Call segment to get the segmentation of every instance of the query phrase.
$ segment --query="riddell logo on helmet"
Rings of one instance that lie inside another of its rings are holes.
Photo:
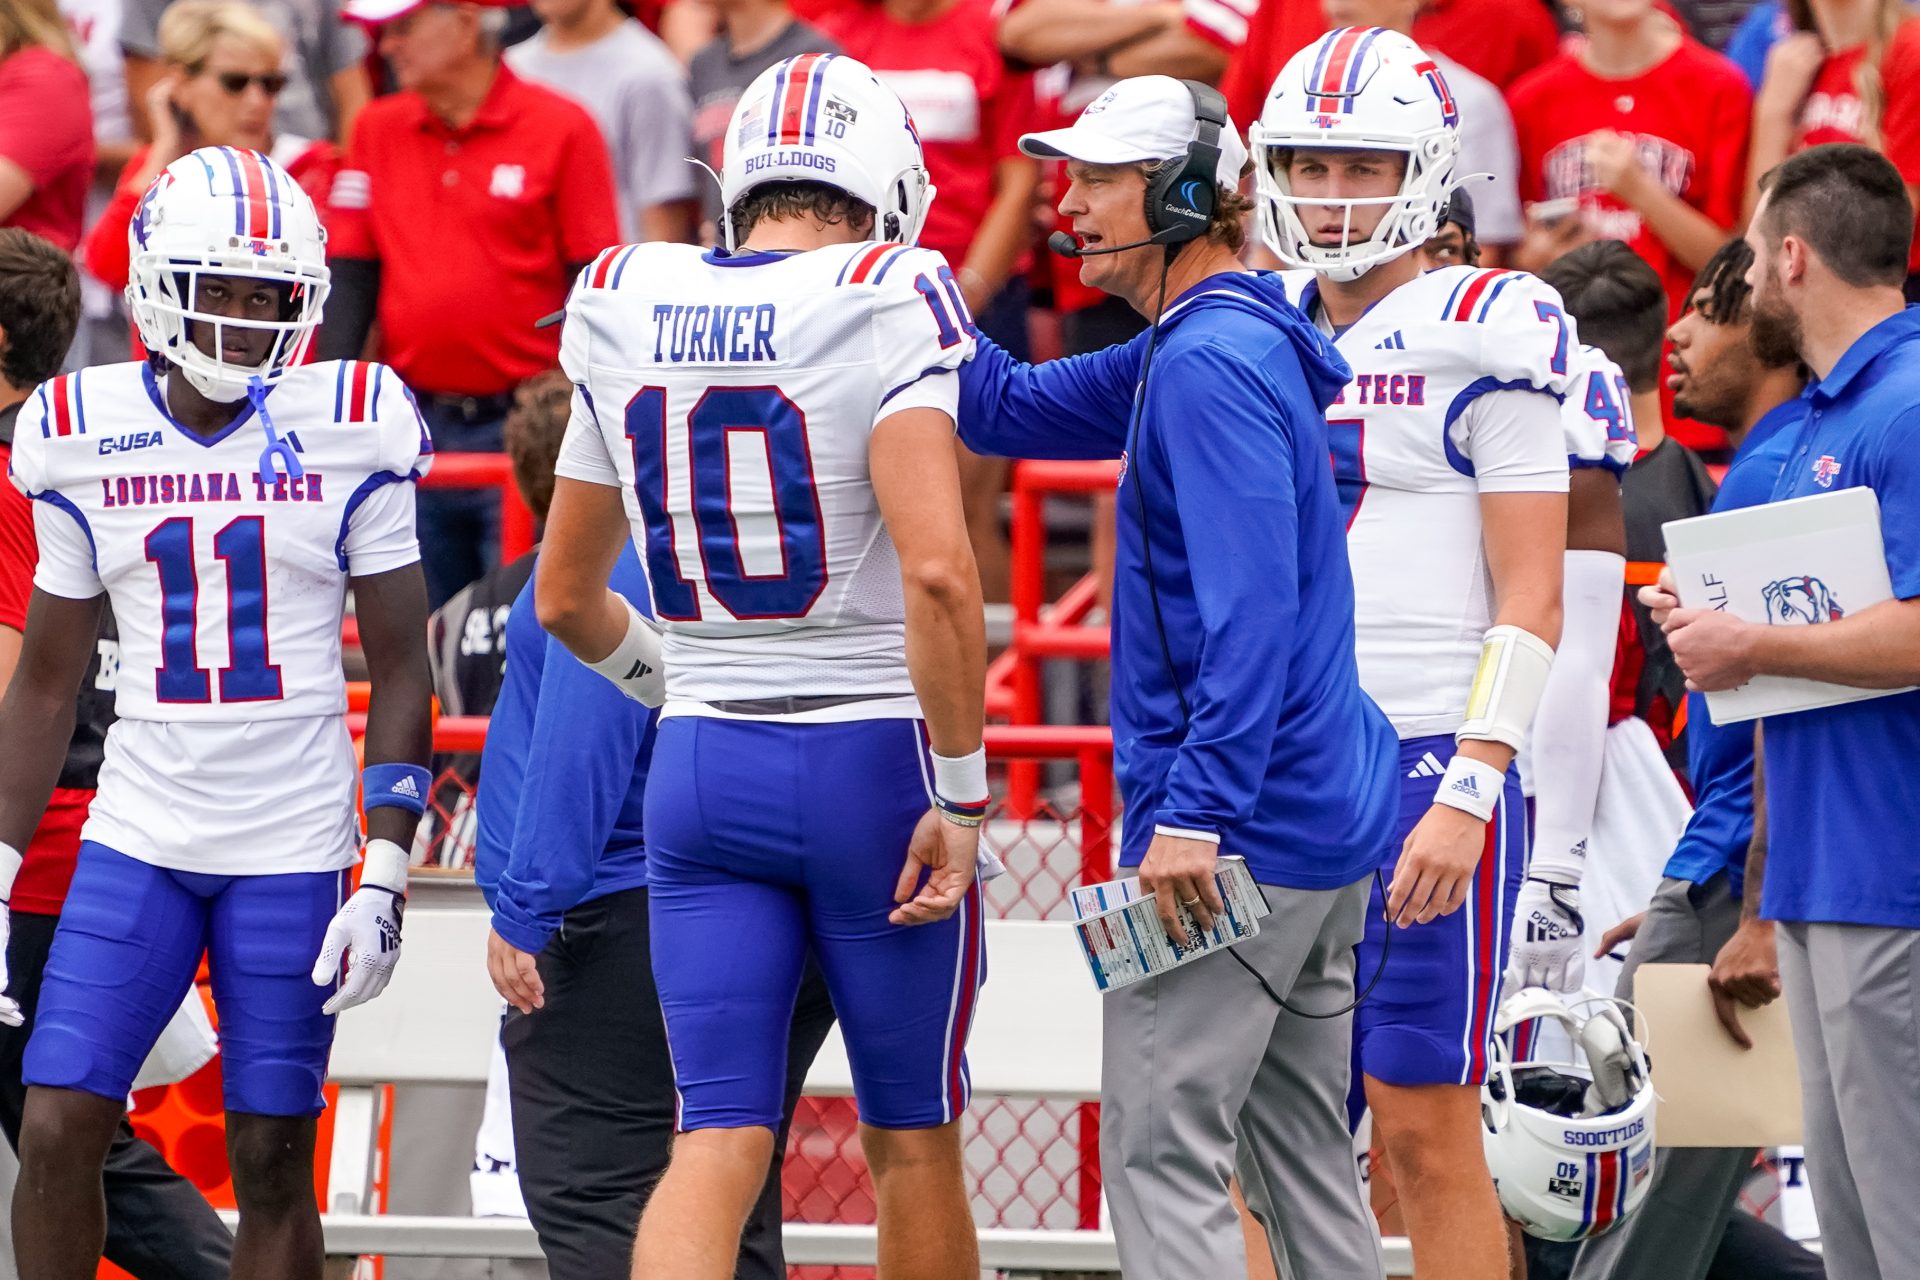
[[[1572,1147],[1612,1147],[1638,1136],[1645,1131],[1646,1125],[1644,1118],[1618,1128],[1591,1132],[1572,1130],[1563,1130],[1563,1141]]]
[[[750,174],[759,170],[778,166],[811,169],[829,173],[836,172],[836,163],[833,157],[802,149],[787,149],[748,156],[745,163],[745,171]]]

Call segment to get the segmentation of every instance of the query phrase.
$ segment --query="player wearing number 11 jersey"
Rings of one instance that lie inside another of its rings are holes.
[[[318,1280],[324,1257],[311,1184],[314,1135],[336,1012],[380,993],[398,957],[407,854],[426,793],[431,688],[412,490],[430,451],[419,417],[398,378],[376,364],[301,365],[329,284],[321,230],[308,196],[265,155],[208,147],[177,160],[154,181],[132,223],[130,304],[152,362],[94,367],[41,385],[17,418],[11,480],[34,500],[39,559],[19,666],[0,712],[9,765],[0,776],[0,899],[4,897],[61,763],[102,597],[109,598],[121,633],[116,711],[74,878],[50,953],[29,1048],[14,1236],[22,1273],[49,1280],[93,1277],[102,1245],[101,1164],[137,1070],[207,957],[221,1032],[228,1143],[240,1216],[233,1273]],[[372,682],[363,774],[356,776],[341,662],[341,615],[351,585]],[[361,844],[353,800],[363,781],[369,837],[360,888],[348,892]]]
[[[985,964],[975,860],[987,796],[982,727],[984,640],[979,586],[963,521],[953,437],[959,365],[974,349],[974,330],[952,275],[938,254],[912,247],[932,194],[908,112],[862,63],[811,53],[772,66],[743,94],[727,131],[722,178],[726,249],[654,244],[611,249],[581,274],[566,309],[561,362],[578,388],[535,587],[541,621],[582,659],[642,700],[665,700],[645,802],[652,958],[679,1092],[679,1138],[640,1225],[633,1274],[705,1280],[732,1276],[742,1224],[766,1174],[781,1107],[789,1023],[806,954],[817,955],[844,1033],[878,1203],[881,1274],[947,1280],[979,1274],[957,1126],[970,1092],[963,1049]],[[628,535],[641,551],[664,640],[606,582]]]

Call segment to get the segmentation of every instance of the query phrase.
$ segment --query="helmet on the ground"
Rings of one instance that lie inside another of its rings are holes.
[[[1591,994],[1569,1002],[1543,988],[1526,988],[1505,999],[1498,1011],[1492,1071],[1482,1094],[1484,1148],[1503,1210],[1530,1234],[1545,1240],[1574,1241],[1604,1233],[1635,1209],[1650,1189],[1654,1156],[1654,1098],[1645,1051],[1635,1039],[1616,1001]],[[1538,1017],[1560,1022],[1585,1061],[1512,1060],[1508,1032]]]
[[[177,367],[197,389],[214,401],[229,402],[243,398],[253,378],[269,385],[301,360],[319,324],[331,279],[325,256],[325,234],[310,198],[279,164],[256,151],[205,146],[171,163],[149,186],[129,227],[130,269],[127,296],[132,316],[146,349]],[[195,308],[202,278],[235,277],[266,281],[285,290],[279,319],[253,320],[203,313]],[[258,366],[236,365],[220,358],[222,327],[272,331],[274,340]],[[193,325],[214,326],[213,355],[203,351],[193,342]]]
[[[1272,85],[1260,116],[1250,129],[1261,235],[1282,261],[1348,281],[1421,245],[1437,231],[1454,181],[1453,168],[1459,151],[1458,108],[1435,61],[1407,36],[1382,28],[1350,27],[1329,32],[1291,58]],[[1391,151],[1405,156],[1405,172],[1395,195],[1348,199],[1296,196],[1289,185],[1286,162],[1296,150]],[[1344,208],[1349,228],[1356,206],[1386,206],[1386,213],[1368,238],[1336,245],[1315,244],[1298,212],[1303,206]]]
[[[914,125],[901,99],[857,59],[829,53],[805,53],[783,60],[756,77],[737,102],[724,142],[721,181],[723,244],[735,248],[732,211],[743,197],[767,183],[813,181],[840,189],[875,209],[871,240],[914,245],[934,195]]]

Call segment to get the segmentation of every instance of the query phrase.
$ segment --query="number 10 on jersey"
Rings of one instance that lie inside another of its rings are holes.
[[[636,494],[647,531],[644,553],[656,616],[666,621],[700,621],[702,613],[696,584],[681,567],[674,515],[690,520],[697,542],[698,580],[734,620],[763,620],[804,617],[825,588],[827,577],[825,532],[804,411],[777,386],[721,387],[709,387],[677,423],[664,387],[644,387],[628,402],[624,422],[634,461]],[[736,508],[734,465],[754,458],[763,456],[772,500],[771,509]],[[685,449],[672,449],[672,427],[684,429]]]

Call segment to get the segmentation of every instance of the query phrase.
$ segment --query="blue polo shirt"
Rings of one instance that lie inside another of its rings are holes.
[[[1664,876],[1702,884],[1723,870],[1728,873],[1735,897],[1743,892],[1746,857],[1753,829],[1754,726],[1748,722],[1724,726],[1713,724],[1703,693],[1688,695],[1688,771],[1695,795],[1695,809],[1665,869]],[[1713,513],[1768,503],[1797,428],[1811,408],[1805,399],[1793,399],[1775,407],[1754,424],[1740,444],[1711,506]]]
[[[491,717],[482,759],[474,859],[475,878],[492,912],[494,928],[511,945],[537,955],[575,905],[647,883],[642,805],[657,716],[576,659],[542,629],[534,612],[535,571],[514,603],[505,629],[506,661],[503,684]],[[645,575],[630,543],[617,562],[609,584],[644,613],[649,609]]]
[[[1770,849],[1761,912],[1773,919],[1920,928],[1920,782],[1912,774],[1920,755],[1920,696],[1920,691],[1766,719],[1764,728]],[[1809,416],[1794,436],[1772,496],[1776,502],[1856,486],[1870,487],[1878,498],[1888,566],[1895,598],[1920,598],[1920,310],[1908,309],[1883,321],[1861,337],[1808,396]]]

